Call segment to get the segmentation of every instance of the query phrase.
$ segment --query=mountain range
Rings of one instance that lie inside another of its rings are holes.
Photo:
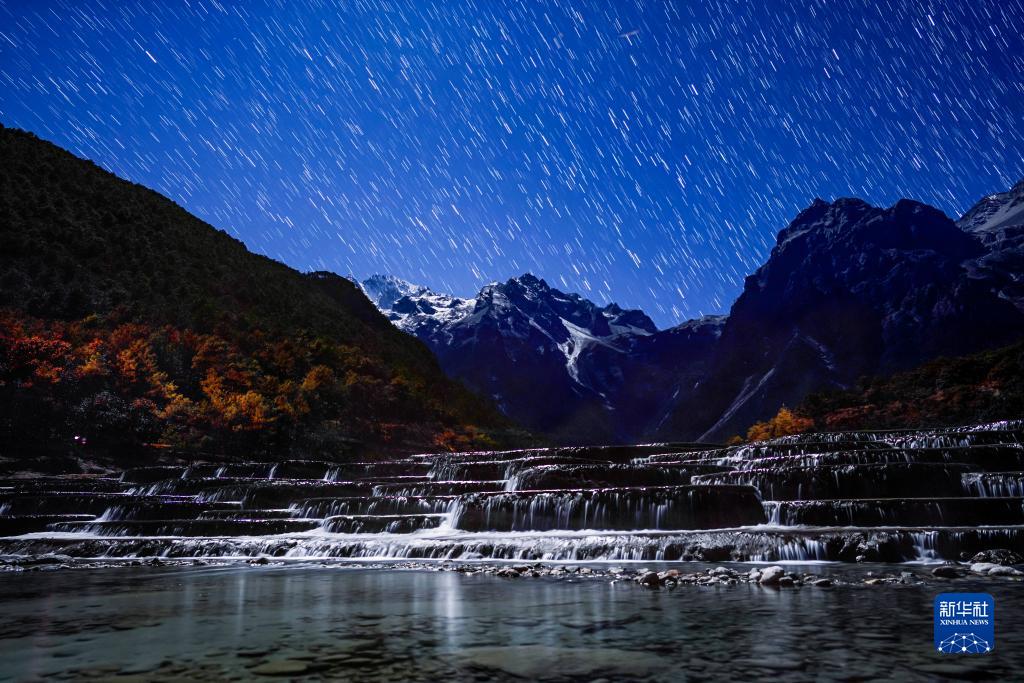
[[[446,371],[493,400],[513,420],[561,441],[600,440],[622,441],[653,429],[669,404],[664,400],[701,375],[706,356],[723,325],[722,317],[711,317],[659,332],[649,317],[639,310],[625,310],[614,304],[601,307],[576,294],[563,293],[528,273],[505,282],[485,285],[474,299],[455,298],[387,276],[374,276],[361,283],[365,292],[398,327],[422,339],[435,354]],[[670,363],[675,366],[668,375],[661,370]]]
[[[690,439],[723,440],[817,391],[849,389],[859,378],[908,370],[934,358],[967,354],[1011,343],[1024,336],[1024,180],[1008,191],[983,198],[956,222],[931,206],[905,199],[888,208],[874,207],[859,199],[815,200],[780,232],[768,260],[745,281],[744,288],[727,315],[709,316],[660,331],[643,311],[596,304],[576,294],[562,292],[531,274],[484,286],[474,299],[462,299],[385,275],[375,275],[359,283],[365,293],[396,326],[426,342],[448,374],[489,397],[513,420],[559,441],[578,442]]]
[[[883,209],[857,199],[815,200],[782,231],[765,263],[749,277],[727,315],[708,316],[660,330],[645,313],[563,292],[530,273],[483,286],[474,298],[460,298],[385,275],[356,283],[327,272],[302,273],[258,254],[151,190],[129,183],[26,132],[0,127],[0,457],[46,445],[63,448],[74,437],[134,449],[146,443],[219,453],[327,453],[431,447],[467,449],[530,441],[515,425],[564,444],[684,440],[722,441],[822,390],[847,391],[846,398],[816,403],[824,414],[860,405],[859,379],[910,370],[934,359],[992,349],[1024,339],[1024,182],[982,199],[957,221],[924,204],[906,199]],[[903,376],[928,377],[930,402],[941,403],[945,370]],[[989,358],[1003,387],[1011,376],[1012,354]],[[956,395],[987,381],[976,363]],[[903,379],[874,391],[888,400],[914,379]]]

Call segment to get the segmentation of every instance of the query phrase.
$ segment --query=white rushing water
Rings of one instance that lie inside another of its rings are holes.
[[[136,468],[118,477],[60,477],[5,481],[0,489],[0,555],[56,554],[83,557],[209,557],[519,559],[614,561],[928,561],[956,558],[990,548],[1024,549],[1024,449],[1019,432],[995,427],[973,431],[841,433],[794,437],[731,448],[673,444],[419,455],[394,460],[339,463],[304,460],[221,463]]]

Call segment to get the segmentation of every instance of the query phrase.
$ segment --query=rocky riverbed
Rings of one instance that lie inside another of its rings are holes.
[[[853,586],[916,585],[934,584],[940,586],[959,579],[981,580],[985,578],[1013,582],[1024,582],[1024,557],[1008,549],[980,552],[966,562],[948,562],[936,565],[905,565],[898,567],[883,565],[860,565],[855,569],[845,566],[838,572],[832,563],[809,565],[759,565],[721,564],[694,571],[692,563],[680,563],[654,570],[643,566],[623,566],[607,563],[582,564],[533,562],[529,563],[493,563],[473,561],[404,561],[370,562],[269,559],[265,557],[249,560],[177,560],[160,558],[92,561],[57,555],[33,557],[0,557],[0,571],[27,572],[135,567],[311,567],[389,571],[414,570],[492,576],[504,579],[547,579],[574,581],[601,581],[634,583],[649,589],[673,589],[683,586],[732,586],[750,584],[778,588]]]

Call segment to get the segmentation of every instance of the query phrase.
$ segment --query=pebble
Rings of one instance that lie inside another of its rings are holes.
[[[144,674],[158,669],[169,663],[165,661],[157,662],[142,663],[138,662],[124,666],[119,672],[119,675],[132,674]]]
[[[355,655],[346,653],[337,653],[319,657],[318,661],[331,664],[348,661],[355,657]]]
[[[250,669],[250,672],[258,675],[269,676],[285,676],[308,673],[310,669],[310,665],[308,662],[296,660],[277,660],[261,664]]]
[[[959,578],[961,575],[961,571],[958,567],[951,565],[942,565],[932,570],[932,575],[941,578]]]
[[[933,577],[938,580],[964,577],[968,574],[1003,579],[1023,579],[1024,572],[1009,563],[1021,557],[1008,551],[994,550],[976,554],[969,564],[958,565],[953,563],[936,566],[929,575],[899,570],[895,564],[891,573],[872,571],[863,572],[860,576],[839,574],[823,579],[822,574],[787,572],[777,565],[740,570],[721,564],[697,571],[687,571],[685,562],[676,567],[653,572],[650,568],[585,566],[568,564],[547,565],[539,561],[515,565],[457,562],[426,562],[414,560],[387,563],[350,561],[333,563],[324,561],[320,566],[368,569],[404,569],[457,572],[467,576],[483,574],[505,578],[563,579],[572,582],[590,580],[608,581],[613,584],[626,581],[650,588],[665,587],[672,590],[681,585],[695,585],[709,587],[737,585],[741,583],[788,587],[808,585],[825,586],[925,583]],[[126,630],[158,625],[159,622],[123,622],[108,625],[115,630]],[[241,657],[257,658],[269,654],[269,650],[251,648],[234,653]],[[257,557],[244,561],[248,563],[277,565],[282,562],[266,557]],[[163,566],[189,566],[192,560],[161,560]],[[237,560],[211,560],[204,563],[211,566],[239,565]],[[58,565],[76,568],[113,566],[109,563]],[[143,563],[134,561],[115,563],[120,567]]]
[[[372,658],[362,657],[352,657],[345,662],[345,665],[355,667],[370,666],[379,662],[377,660]]]
[[[998,565],[986,572],[990,576],[1024,576],[1024,572],[1021,571],[1009,566]]]

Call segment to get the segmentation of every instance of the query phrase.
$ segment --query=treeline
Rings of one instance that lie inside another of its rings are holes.
[[[161,444],[181,449],[242,455],[310,453],[338,456],[360,443],[421,443],[447,449],[494,446],[493,438],[464,421],[465,405],[457,413],[445,405],[443,387],[434,387],[387,366],[355,347],[313,336],[277,337],[258,331],[201,333],[168,325],[154,326],[97,316],[71,322],[35,319],[15,311],[0,311],[0,436],[6,451],[77,445],[121,451],[145,444]]]
[[[851,390],[814,393],[793,410],[784,408],[772,419],[753,425],[747,435],[748,440],[758,440],[802,432],[915,428],[938,428],[1024,418],[1024,342],[963,357],[937,359],[912,370],[885,377],[864,378]]]

